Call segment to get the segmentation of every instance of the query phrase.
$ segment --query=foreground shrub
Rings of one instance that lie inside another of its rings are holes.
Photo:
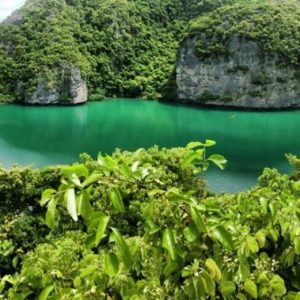
[[[0,216],[4,213],[20,211],[25,210],[29,206],[33,209],[38,207],[38,201],[42,192],[45,188],[56,187],[59,185],[61,174],[60,168],[46,168],[39,170],[34,170],[27,168],[14,167],[10,171],[0,167]]]
[[[259,186],[238,194],[213,195],[207,192],[205,184],[198,176],[208,168],[210,161],[223,168],[226,161],[221,155],[207,155],[208,148],[215,143],[209,140],[205,143],[190,143],[186,148],[164,149],[153,148],[146,151],[141,149],[133,153],[117,151],[113,156],[99,155],[97,162],[86,155],[82,155],[83,163],[63,168],[60,187],[44,190],[40,204],[46,207],[45,223],[50,229],[49,236],[44,232],[39,233],[41,239],[24,255],[15,270],[8,269],[1,279],[0,290],[3,299],[215,299],[300,299],[300,234],[299,203],[300,183],[295,175],[290,178],[274,170],[266,169],[259,179]],[[291,163],[299,161],[296,157],[289,156]]]

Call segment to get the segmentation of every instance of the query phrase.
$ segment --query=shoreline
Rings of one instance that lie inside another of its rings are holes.
[[[195,101],[189,100],[180,101],[178,100],[156,99],[136,98],[128,98],[120,96],[121,97],[110,97],[104,98],[100,100],[94,101],[90,101],[73,104],[64,103],[58,104],[58,103],[42,105],[44,104],[29,104],[14,102],[8,103],[0,102],[0,106],[11,105],[17,105],[27,107],[75,107],[82,106],[89,103],[96,103],[100,102],[113,100],[117,101],[120,100],[137,101],[141,101],[158,102],[162,104],[166,104],[176,106],[192,107],[196,108],[207,109],[223,110],[226,111],[230,110],[234,111],[257,112],[274,112],[295,111],[300,110],[300,106],[274,107],[249,107],[245,106],[245,107],[240,106],[216,104],[208,103],[200,103]]]

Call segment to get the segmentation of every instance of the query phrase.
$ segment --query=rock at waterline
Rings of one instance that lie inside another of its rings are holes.
[[[188,38],[182,45],[177,63],[177,75],[178,99],[213,105],[255,108],[277,108],[300,107],[300,85],[297,76],[297,69],[292,65],[283,65],[277,55],[262,56],[258,45],[255,41],[253,41],[235,36],[230,39],[228,47],[229,48],[228,55],[222,55],[205,58],[199,58],[196,54],[195,48],[198,37]]]
[[[35,91],[31,94],[26,94],[25,97],[24,103],[27,104],[50,105],[51,104],[70,104],[70,105],[83,103],[87,101],[88,97],[88,91],[86,81],[82,78],[80,70],[76,67],[72,65],[67,64],[63,64],[55,71],[56,75],[56,82],[49,88],[49,83],[44,80],[41,76],[38,78],[38,82]]]

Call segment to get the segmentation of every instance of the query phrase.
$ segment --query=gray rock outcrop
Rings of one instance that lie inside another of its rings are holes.
[[[235,36],[231,38],[228,45],[229,55],[224,55],[200,59],[195,53],[197,38],[193,37],[186,39],[182,45],[176,67],[176,81],[178,89],[178,100],[182,101],[184,100],[213,105],[228,106],[250,108],[277,108],[300,107],[300,70],[294,66],[283,64],[281,59],[277,55],[263,56],[257,43],[252,41],[241,38]],[[206,39],[202,35],[201,39]]]
[[[22,17],[21,10],[19,9],[17,10],[14,11],[14,12],[1,22],[0,21],[0,25],[19,25],[21,24],[23,19]]]
[[[87,86],[85,81],[82,77],[79,69],[72,65],[63,64],[57,71],[57,84],[55,84],[55,87],[49,87],[43,78],[39,77],[36,89],[34,92],[29,95],[25,95],[25,104],[37,104],[41,105],[60,104],[70,104],[70,105],[83,103],[87,101],[88,97],[88,91]]]

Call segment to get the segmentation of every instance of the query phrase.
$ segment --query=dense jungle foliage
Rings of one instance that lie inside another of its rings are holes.
[[[207,57],[228,54],[228,44],[233,35],[258,41],[261,46],[262,54],[273,54],[280,55],[286,63],[299,65],[299,28],[300,6],[298,0],[277,1],[273,0],[163,0],[102,0],[27,0],[26,5],[0,26],[0,102],[22,101],[35,90],[38,81],[45,83],[51,90],[61,79],[61,70],[63,65],[75,65],[80,69],[82,74],[87,80],[91,100],[99,100],[105,96],[110,97],[118,96],[129,97],[161,98],[176,99],[175,66],[177,54],[182,40],[187,36],[197,36],[197,54],[201,57]]]
[[[300,2],[297,0],[277,1],[263,0],[254,0],[252,1],[237,1],[235,4],[223,6],[209,13],[199,17],[192,21],[190,28],[190,35],[202,36],[197,40],[197,54],[201,57],[207,57],[228,54],[228,44],[233,36],[251,40],[258,41],[261,49],[262,55],[269,54],[273,55],[276,54],[281,56],[286,63],[299,65],[300,61],[300,54],[299,50],[300,42]]]
[[[0,26],[0,102],[7,102],[16,101],[23,102],[25,95],[31,94],[40,80],[50,88],[54,87],[60,79],[60,70],[62,65],[67,63],[79,67],[83,75],[87,80],[91,99],[99,99],[105,96],[144,97],[149,98],[174,97],[176,90],[174,84],[174,74],[175,62],[180,42],[185,34],[190,19],[203,14],[225,4],[234,3],[235,0],[116,0],[27,0],[25,6]]]
[[[0,299],[132,299],[267,299],[300,299],[300,222],[299,211],[300,179],[300,160],[292,155],[287,157],[296,170],[289,176],[267,168],[260,178],[258,186],[241,193],[216,195],[208,192],[201,175],[212,163],[223,169],[226,163],[225,157],[215,154],[209,155],[213,141],[203,143],[193,142],[184,148],[164,149],[152,148],[148,150],[140,149],[133,153],[117,151],[111,156],[99,154],[96,161],[86,154],[81,157],[82,162],[74,165],[36,170],[15,168],[0,171]]]
[[[240,35],[246,38],[259,40],[265,52],[279,53],[286,58],[288,63],[299,63],[299,0],[282,1],[268,0],[259,1],[255,0],[246,1],[242,0],[156,0],[152,1],[138,0],[28,0],[23,8],[0,26],[0,101],[23,101],[25,95],[31,94],[40,79],[50,87],[55,86],[60,77],[61,66],[65,63],[78,66],[87,80],[91,99],[98,99],[106,96],[111,97],[115,96],[157,98],[176,98],[175,75],[175,63],[180,43],[185,36],[201,32],[212,39],[209,43],[199,40],[197,48],[199,55],[222,54],[226,53],[226,44],[233,35]]]

